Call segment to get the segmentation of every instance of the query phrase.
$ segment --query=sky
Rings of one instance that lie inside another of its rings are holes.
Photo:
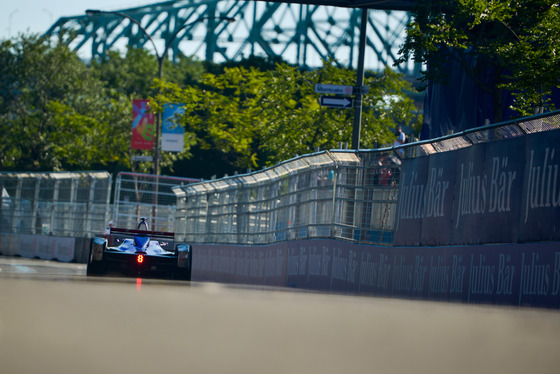
[[[47,1],[43,0],[2,0],[0,4],[0,39],[14,38],[20,33],[36,33],[43,34],[61,17],[85,15],[85,9],[95,9],[112,11],[130,8],[162,2],[164,0],[147,1],[149,0],[51,0]]]

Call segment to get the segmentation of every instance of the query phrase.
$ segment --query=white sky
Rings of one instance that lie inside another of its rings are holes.
[[[108,10],[112,11],[158,3],[164,1],[134,0],[24,0],[1,0],[0,7],[0,39],[4,39],[16,37],[20,33],[37,33],[42,34],[48,30],[60,17],[85,15],[85,9],[93,9]]]

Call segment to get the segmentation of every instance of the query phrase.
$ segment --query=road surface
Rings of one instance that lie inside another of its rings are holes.
[[[267,288],[246,288],[207,283],[152,281],[132,279],[88,279],[85,275],[85,265],[50,262],[0,256],[0,373],[260,373],[335,373],[339,374],[356,373],[412,374],[419,373],[558,373],[560,369],[560,312],[553,311],[425,302],[302,292]]]

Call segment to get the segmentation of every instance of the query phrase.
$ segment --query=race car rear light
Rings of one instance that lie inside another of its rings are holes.
[[[138,254],[137,259],[138,264],[142,264],[144,261],[144,257],[143,255],[139,255]]]

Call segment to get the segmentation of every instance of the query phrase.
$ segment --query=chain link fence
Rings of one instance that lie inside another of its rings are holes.
[[[377,152],[325,151],[296,158],[259,172],[228,177],[218,180],[208,181],[172,188],[177,197],[176,233],[192,242],[207,243],[267,244],[282,241],[306,238],[339,238],[351,241],[389,245],[392,241],[400,161],[392,150]]]
[[[0,177],[0,189],[2,196],[0,207],[0,232],[7,233],[54,235],[63,236],[88,237],[103,231],[108,218],[112,178],[108,172],[67,172],[33,173],[1,172]]]
[[[151,230],[174,232],[175,228],[176,197],[171,188],[174,186],[183,186],[200,181],[197,179],[163,176],[135,173],[122,172],[117,175],[115,182],[115,194],[111,219],[115,227],[128,228],[135,228],[141,217],[148,217]]]

